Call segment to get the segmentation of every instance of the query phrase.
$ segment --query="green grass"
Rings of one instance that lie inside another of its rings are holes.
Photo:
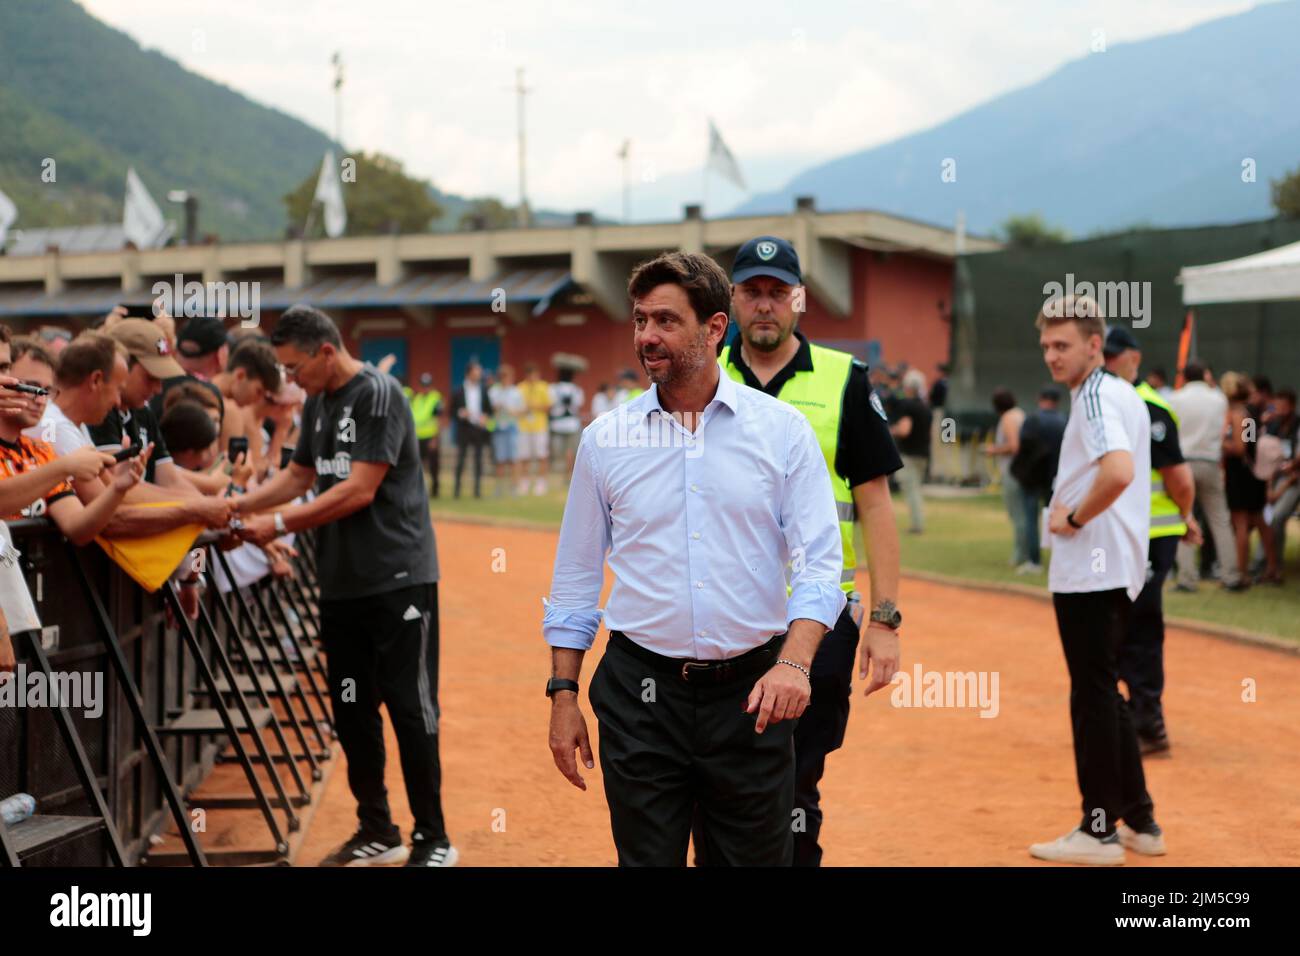
[[[1046,572],[1018,577],[1008,565],[1011,554],[1011,527],[998,494],[981,494],[957,497],[926,497],[926,532],[920,536],[901,533],[902,568],[980,582],[1015,583],[1046,589]],[[1211,623],[1300,642],[1300,534],[1289,535],[1287,560],[1288,582],[1282,587],[1257,587],[1240,594],[1224,592],[1213,582],[1203,582],[1195,595],[1165,589],[1165,615]],[[553,478],[546,495],[495,498],[492,480],[484,480],[484,498],[450,499],[451,482],[444,479],[441,498],[431,501],[435,521],[465,519],[559,528],[568,486]],[[906,508],[896,497],[895,509],[901,531],[907,524]]]
[[[546,495],[495,496],[495,479],[485,477],[482,484],[483,498],[472,497],[472,484],[467,466],[461,499],[452,498],[453,484],[449,473],[442,477],[439,498],[431,498],[431,510],[435,521],[442,519],[461,519],[484,520],[494,523],[540,525],[558,529],[567,497],[567,483],[558,476],[551,476]]]

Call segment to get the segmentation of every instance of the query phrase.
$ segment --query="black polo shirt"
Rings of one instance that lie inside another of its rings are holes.
[[[878,397],[874,396],[869,379],[867,366],[855,359],[844,391],[835,459],[835,470],[854,487],[900,470],[902,463]],[[742,357],[742,338],[738,335],[731,344],[728,360],[742,373],[744,384],[778,398],[782,387],[798,372],[814,371],[813,357],[810,345],[802,333],[795,331],[799,349],[789,363],[774,375],[766,385],[762,385]]]
[[[145,481],[156,483],[156,465],[173,461],[159,425],[150,407],[146,405],[138,409],[124,412],[114,408],[101,424],[87,428],[96,447],[119,446],[123,445],[123,435],[128,433],[134,447],[154,443],[154,451],[146,467]]]

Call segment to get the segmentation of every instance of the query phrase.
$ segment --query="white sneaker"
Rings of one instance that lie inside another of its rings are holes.
[[[1142,855],[1153,856],[1164,856],[1167,851],[1162,832],[1157,825],[1154,832],[1138,832],[1121,822],[1117,827],[1119,841],[1123,847]]]
[[[1031,562],[1024,562],[1015,569],[1016,575],[1025,575],[1041,573],[1043,569],[1041,565]]]
[[[1044,860],[1094,865],[1121,865],[1125,863],[1125,854],[1118,837],[1114,835],[1105,840],[1090,835],[1078,828],[1054,841],[1030,845],[1031,856]]]

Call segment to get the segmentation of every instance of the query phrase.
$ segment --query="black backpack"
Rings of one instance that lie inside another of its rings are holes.
[[[1009,466],[1010,473],[1023,488],[1044,493],[1051,491],[1057,470],[1060,444],[1059,435],[1042,435],[1044,421],[1035,413],[1026,417],[1021,430],[1019,447]]]

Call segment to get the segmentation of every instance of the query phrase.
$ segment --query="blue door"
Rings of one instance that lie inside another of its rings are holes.
[[[395,355],[397,360],[393,367],[388,371],[403,384],[409,384],[407,377],[408,367],[407,363],[408,351],[408,343],[406,338],[364,338],[361,343],[361,360],[375,366],[389,354]]]
[[[465,336],[451,338],[451,365],[448,392],[460,387],[470,359],[476,359],[486,372],[496,371],[500,363],[500,340],[495,336]]]

